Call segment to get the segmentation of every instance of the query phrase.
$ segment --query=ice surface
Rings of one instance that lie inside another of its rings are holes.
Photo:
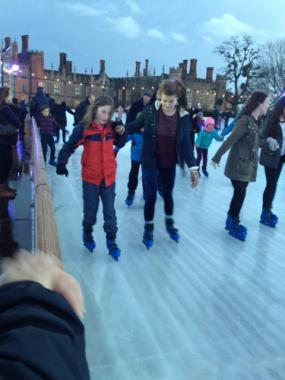
[[[77,278],[83,289],[87,310],[85,320],[87,344],[87,355],[93,380],[259,380],[284,379],[285,367],[285,300],[284,296],[285,280],[285,242],[284,171],[280,179],[274,209],[280,221],[275,231],[259,224],[262,196],[265,182],[263,168],[259,166],[258,181],[249,186],[241,217],[249,232],[247,242],[240,242],[228,235],[224,228],[224,224],[232,191],[229,180],[223,175],[224,157],[220,168],[216,170],[209,168],[209,179],[201,177],[199,187],[191,189],[188,177],[182,177],[178,170],[174,195],[175,201],[175,220],[181,236],[179,245],[169,239],[164,227],[163,200],[157,199],[155,220],[155,239],[153,248],[148,252],[142,244],[143,223],[143,210],[142,191],[140,182],[133,207],[127,208],[124,202],[127,192],[127,179],[130,166],[130,144],[118,154],[118,163],[116,207],[119,227],[118,240],[122,253],[119,263],[113,261],[107,253],[102,225],[102,207],[98,211],[98,221],[93,235],[97,243],[96,252],[92,255],[83,248],[81,236],[82,203],[80,169],[80,149],[71,157],[68,167],[70,174],[68,178],[56,176],[54,168],[48,167],[48,175],[52,191],[64,267]],[[209,158],[219,146],[219,142],[214,142],[210,150]]]

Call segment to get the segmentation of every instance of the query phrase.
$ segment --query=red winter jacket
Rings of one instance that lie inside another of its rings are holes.
[[[93,121],[89,128],[85,128],[81,125],[75,127],[68,141],[61,150],[58,157],[58,165],[66,165],[70,156],[79,145],[83,145],[83,152],[81,157],[82,171],[81,169],[82,179],[87,182],[98,185],[104,180],[107,187],[115,182],[116,168],[116,162],[113,147],[114,144],[120,148],[123,147],[126,141],[126,136],[125,132],[122,136],[115,134],[111,125],[100,126]]]

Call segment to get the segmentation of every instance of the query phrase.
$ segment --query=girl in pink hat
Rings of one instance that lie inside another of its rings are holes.
[[[209,176],[207,169],[208,150],[213,140],[214,139],[218,141],[222,141],[223,137],[219,136],[219,135],[215,128],[215,122],[213,118],[209,117],[207,117],[204,124],[204,128],[200,131],[196,140],[197,160],[197,164],[199,167],[199,174],[200,172],[200,163],[203,157],[202,173],[207,177]]]

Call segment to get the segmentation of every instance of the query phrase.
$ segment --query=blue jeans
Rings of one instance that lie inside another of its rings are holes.
[[[169,216],[173,215],[174,204],[173,199],[173,190],[175,182],[176,167],[171,168],[148,169],[142,168],[142,177],[144,188],[145,201],[144,212],[144,218],[146,222],[152,221],[154,217],[155,205],[157,196],[158,184],[160,185],[164,202],[164,208],[165,214]]]
[[[84,232],[88,234],[91,233],[96,222],[96,218],[99,205],[99,199],[101,198],[102,203],[103,207],[104,223],[103,227],[108,239],[115,239],[118,228],[117,227],[117,221],[116,214],[114,206],[115,194],[115,183],[107,187],[105,185],[104,180],[98,185],[93,184],[83,181],[83,228]]]

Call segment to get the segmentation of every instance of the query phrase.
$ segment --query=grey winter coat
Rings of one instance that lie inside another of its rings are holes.
[[[279,123],[276,127],[276,134],[274,137],[269,135],[269,133],[267,121],[265,121],[262,126],[259,133],[260,137],[261,154],[260,155],[260,164],[266,167],[276,169],[278,168],[279,163],[281,155],[281,150],[283,142],[283,138],[282,131],[280,124]],[[272,151],[269,147],[269,143],[265,140],[269,137],[272,137],[276,139],[279,146],[279,147],[276,151]]]
[[[227,177],[233,180],[247,182],[252,182],[256,181],[258,162],[258,155],[259,141],[258,126],[256,120],[251,116],[244,115],[239,118],[231,134],[218,150],[212,159],[214,162],[219,163],[223,154],[227,152],[230,149],[224,172]]]

